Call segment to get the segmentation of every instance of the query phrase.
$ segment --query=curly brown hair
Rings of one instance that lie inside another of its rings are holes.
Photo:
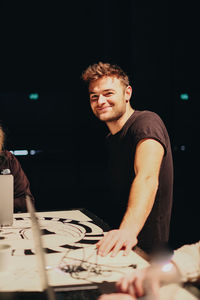
[[[103,77],[114,77],[118,78],[121,82],[126,88],[129,84],[129,79],[126,73],[117,65],[112,64],[108,63],[99,62],[89,66],[82,74],[82,79],[89,84],[91,82],[99,79]]]

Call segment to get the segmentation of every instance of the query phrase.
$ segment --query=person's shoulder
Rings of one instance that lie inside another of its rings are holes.
[[[3,153],[7,160],[16,160],[16,159],[13,153],[7,150],[4,150]]]
[[[147,110],[143,110],[143,111],[136,110],[133,115],[132,121],[132,125],[135,126],[142,126],[140,125],[147,126],[153,126],[153,124],[158,125],[164,125],[164,124],[160,116],[155,112]]]
[[[140,137],[144,135],[145,133],[145,136],[154,136],[155,134],[161,136],[166,135],[166,132],[165,125],[160,116],[156,113],[152,111],[146,110],[141,111],[137,110],[136,110],[133,115],[135,114],[134,118],[132,118],[132,120],[131,124],[129,128],[129,132],[133,135],[139,135]]]
[[[136,110],[135,113],[135,119],[144,119],[148,118],[149,120],[149,118],[154,119],[154,118],[159,119],[161,119],[159,115],[155,112],[149,110],[145,110],[139,111],[141,110]]]

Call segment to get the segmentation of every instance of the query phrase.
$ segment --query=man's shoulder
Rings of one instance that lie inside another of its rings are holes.
[[[133,117],[135,114],[135,119],[139,120],[140,119],[145,119],[147,118],[150,119],[148,118],[152,119],[156,118],[157,119],[161,119],[159,115],[155,112],[148,110],[135,110],[134,115],[133,113]]]
[[[160,116],[156,113],[152,111],[146,110],[141,111],[137,110],[136,110],[133,115],[130,121],[132,121],[128,124],[132,127],[151,126],[157,125],[156,126],[160,124],[160,125],[164,125],[164,124]]]

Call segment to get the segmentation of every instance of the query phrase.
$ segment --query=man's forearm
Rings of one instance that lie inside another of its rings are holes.
[[[152,207],[153,206],[156,194],[158,185],[158,182],[155,177],[152,177],[144,178],[140,176],[136,176],[132,184],[130,191],[127,209],[121,223],[120,228],[124,229],[125,228],[129,228],[131,227],[133,232],[135,232],[136,236],[138,235],[145,223],[148,216],[151,211]]]

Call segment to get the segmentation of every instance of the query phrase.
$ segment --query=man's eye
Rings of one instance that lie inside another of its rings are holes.
[[[107,97],[113,95],[113,92],[109,92],[104,95]]]
[[[89,98],[91,99],[89,100],[94,101],[98,99],[98,96],[96,95],[94,95]]]

